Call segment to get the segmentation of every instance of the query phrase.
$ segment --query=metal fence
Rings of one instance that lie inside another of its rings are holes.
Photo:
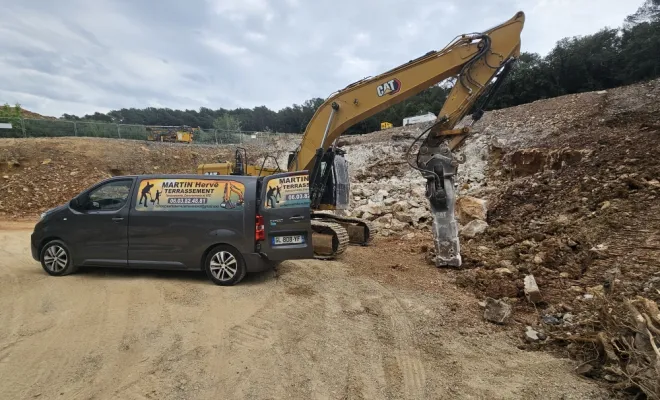
[[[135,125],[61,120],[21,118],[17,119],[0,118],[0,138],[54,137],[89,137],[112,138],[140,140],[147,140],[148,135],[145,125]],[[193,143],[212,144],[245,144],[249,143],[264,144],[285,135],[281,133],[264,132],[229,131],[213,129],[207,129],[195,132]]]

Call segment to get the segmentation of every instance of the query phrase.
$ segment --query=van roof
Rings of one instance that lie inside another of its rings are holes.
[[[115,176],[112,178],[121,178],[125,177],[130,178],[153,179],[187,179],[218,180],[220,179],[225,180],[229,179],[234,180],[256,180],[260,178],[256,176],[240,175],[210,175],[188,174],[144,174],[140,175],[131,175]]]

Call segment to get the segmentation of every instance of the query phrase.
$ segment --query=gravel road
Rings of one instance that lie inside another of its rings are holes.
[[[543,353],[521,351],[505,334],[480,320],[474,299],[447,284],[435,292],[379,282],[377,278],[360,272],[362,266],[339,262],[301,261],[284,263],[276,275],[272,272],[251,276],[236,287],[223,288],[210,284],[202,273],[85,269],[74,275],[60,278],[47,276],[29,254],[29,236],[32,224],[0,221],[0,347],[0,399],[207,399],[230,398],[271,399],[389,399],[522,398],[568,399],[599,398],[604,394],[594,385],[571,374],[571,364]],[[346,259],[367,260],[372,248],[350,248]]]

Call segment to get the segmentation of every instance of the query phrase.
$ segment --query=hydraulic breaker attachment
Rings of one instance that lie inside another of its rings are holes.
[[[454,160],[451,152],[445,141],[427,139],[421,148],[418,158],[418,165],[427,181],[426,186],[426,196],[429,200],[434,219],[432,227],[436,252],[435,261],[436,266],[443,266],[460,267],[462,262],[460,252],[460,247],[458,233],[458,227],[455,217],[455,201],[454,178],[458,163]]]

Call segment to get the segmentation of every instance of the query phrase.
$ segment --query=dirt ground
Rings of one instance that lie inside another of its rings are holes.
[[[502,398],[590,399],[607,397],[596,385],[572,373],[573,364],[544,353],[519,350],[519,343],[498,327],[481,321],[477,300],[449,283],[442,271],[425,265],[421,254],[412,257],[401,254],[408,261],[405,266],[382,251],[391,244],[383,241],[369,248],[351,247],[343,261],[325,262],[313,260],[286,262],[277,271],[250,276],[237,287],[216,287],[201,273],[87,269],[63,278],[49,277],[29,255],[30,222],[1,222],[0,227],[0,377],[0,399],[80,399],[107,398],[140,399],[295,398],[360,399],[409,399]]]

